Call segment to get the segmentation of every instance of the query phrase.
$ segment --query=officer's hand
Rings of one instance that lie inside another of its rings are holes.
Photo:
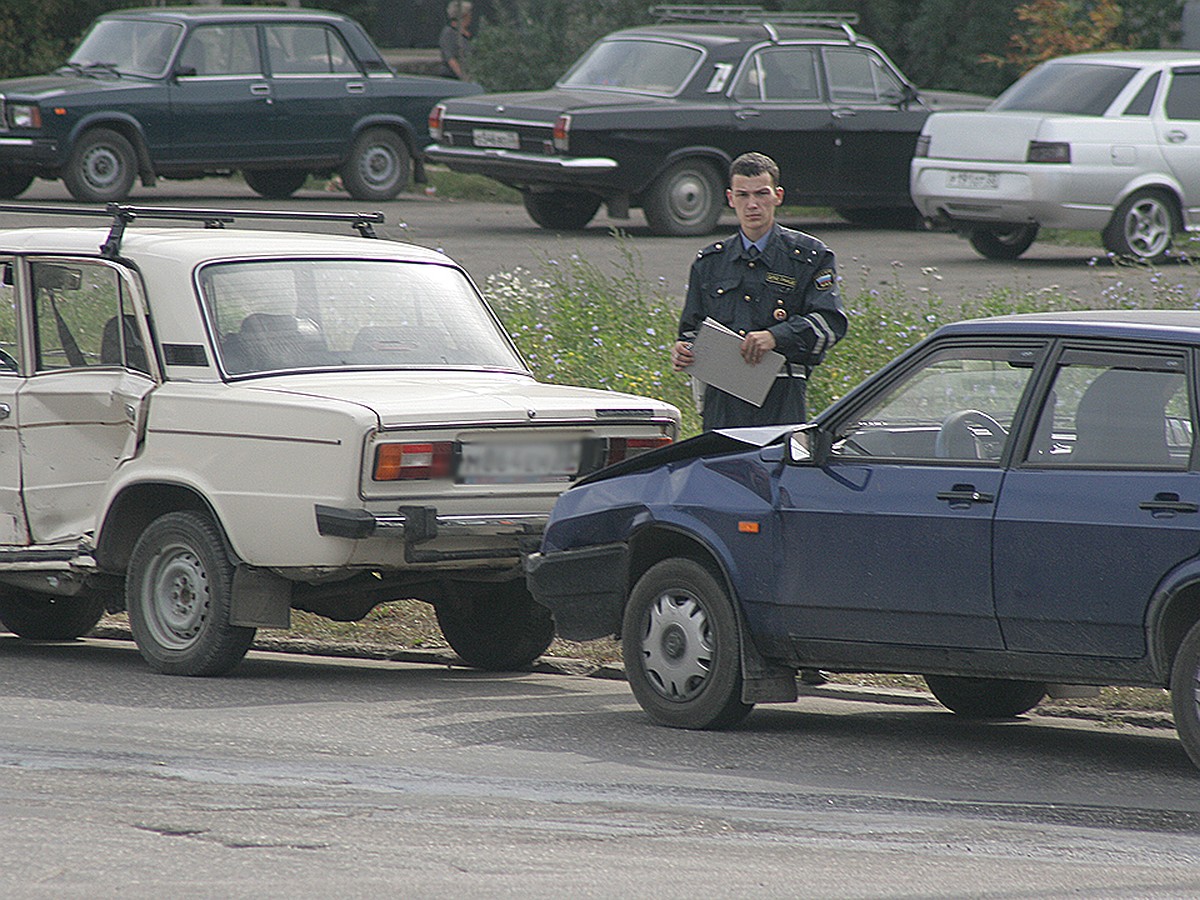
[[[767,330],[749,332],[743,340],[741,347],[741,354],[746,362],[753,365],[757,365],[766,353],[776,348],[776,341],[774,335]]]
[[[680,371],[689,366],[694,362],[694,357],[691,343],[686,341],[677,341],[673,346],[671,352],[671,359],[673,367],[675,371]]]

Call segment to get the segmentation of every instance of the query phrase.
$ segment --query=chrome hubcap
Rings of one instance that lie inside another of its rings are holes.
[[[642,647],[643,665],[650,682],[658,693],[671,701],[690,701],[702,691],[710,675],[714,653],[714,640],[706,613],[696,598],[687,592],[673,592],[660,595],[648,610]]]
[[[694,172],[683,172],[670,184],[669,199],[672,216],[677,220],[683,222],[691,222],[704,218],[712,204],[711,188],[706,179]]]

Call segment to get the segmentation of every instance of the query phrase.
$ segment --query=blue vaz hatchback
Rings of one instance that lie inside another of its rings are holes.
[[[936,698],[956,713],[973,718],[1010,718],[1076,686],[1132,685],[1170,688],[1178,733],[1193,761],[1200,765],[1200,474],[1195,443],[1200,362],[1200,313],[1171,311],[1089,312],[1000,317],[946,325],[804,426],[709,432],[584,477],[557,501],[539,552],[527,558],[526,569],[535,598],[552,610],[560,636],[581,641],[620,633],[628,678],[638,701],[656,722],[679,728],[717,728],[735,724],[757,703],[795,700],[797,668],[922,674]]]

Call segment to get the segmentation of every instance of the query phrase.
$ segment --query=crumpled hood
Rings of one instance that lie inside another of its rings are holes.
[[[245,388],[292,394],[300,397],[352,403],[373,410],[382,428],[398,428],[410,425],[514,424],[669,418],[678,421],[678,412],[672,405],[654,399],[615,392],[541,383],[522,373],[486,371],[474,372],[427,370],[408,372],[377,372],[288,374],[241,383]]]

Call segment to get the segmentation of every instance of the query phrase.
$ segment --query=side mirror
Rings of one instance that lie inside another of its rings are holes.
[[[824,466],[828,459],[832,444],[832,436],[818,428],[816,424],[807,424],[792,431],[787,443],[787,462],[792,465],[801,465]]]

